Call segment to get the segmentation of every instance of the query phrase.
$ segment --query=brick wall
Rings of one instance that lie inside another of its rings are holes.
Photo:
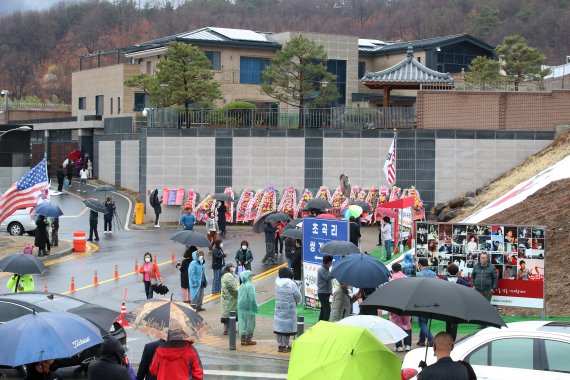
[[[570,124],[570,90],[555,90],[547,93],[501,92],[470,92],[448,91],[418,91],[416,106],[417,110],[417,129],[458,129],[483,130],[554,131],[557,124]]]

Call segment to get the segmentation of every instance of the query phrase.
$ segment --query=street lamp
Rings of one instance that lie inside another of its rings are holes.
[[[5,131],[0,132],[0,139],[6,134],[13,131],[29,131],[33,129],[29,126],[24,126],[26,125],[22,126]]]

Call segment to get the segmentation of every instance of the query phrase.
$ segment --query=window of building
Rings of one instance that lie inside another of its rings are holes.
[[[329,59],[327,62],[327,71],[337,76],[336,77],[335,83],[340,96],[335,104],[342,105],[346,105],[346,80],[347,76],[346,65],[346,60],[339,60]]]
[[[221,70],[221,53],[218,51],[205,51],[204,53],[206,56],[210,61],[212,66],[212,70],[216,70],[217,71]]]
[[[119,97],[117,97],[117,114],[120,114],[121,112],[121,98]]]
[[[261,84],[263,71],[270,65],[270,59],[264,58],[244,57],[240,57],[240,84]]]
[[[151,61],[147,61],[146,64],[146,74],[151,75],[152,73],[152,68]]]
[[[85,110],[86,108],[86,97],[79,97],[78,108],[80,110]]]
[[[95,96],[95,107],[96,115],[103,115],[104,107],[104,96],[102,95],[97,95],[99,96]]]
[[[144,93],[135,93],[134,96],[134,111],[141,111],[145,108],[146,102],[146,94]]]
[[[366,62],[363,61],[359,61],[358,64],[358,77],[359,79],[363,78],[366,72]]]
[[[110,113],[112,116],[113,112],[113,98],[108,99],[110,100]]]

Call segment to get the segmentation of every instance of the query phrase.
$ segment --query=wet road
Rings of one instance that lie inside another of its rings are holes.
[[[127,199],[118,193],[110,193],[117,205],[117,217],[113,226],[114,234],[103,234],[103,215],[99,214],[99,241],[94,242],[97,246],[93,253],[74,260],[58,260],[42,275],[36,277],[36,286],[41,289],[46,283],[50,292],[61,293],[69,293],[72,277],[74,277],[76,292],[69,295],[86,301],[113,309],[120,310],[124,290],[127,289],[127,310],[131,310],[146,299],[140,275],[134,273],[136,258],[141,265],[144,252],[156,254],[164,282],[173,293],[175,300],[180,300],[180,272],[170,260],[173,249],[177,261],[181,260],[185,247],[170,240],[170,236],[181,229],[171,229],[127,230],[125,223],[130,205]],[[200,352],[203,363],[211,374],[205,378],[257,378],[245,375],[225,376],[226,372],[230,373],[238,371],[251,372],[266,372],[278,374],[285,374],[287,370],[287,361],[272,359],[263,359],[249,358],[226,351],[220,352],[202,345]],[[60,206],[64,213],[60,220],[59,238],[72,240],[74,231],[82,230],[89,234],[89,213],[81,202],[82,198],[92,197],[104,202],[105,192],[93,192],[93,186],[87,186],[88,193],[78,193],[75,181],[70,194],[52,195],[51,202]],[[243,240],[248,240],[254,255],[253,272],[258,274],[271,268],[260,263],[265,251],[264,234],[255,234],[247,228],[241,227],[233,232],[230,224],[224,242],[224,250],[228,252],[227,261],[234,261],[235,253]],[[147,335],[128,329],[128,339],[129,355],[133,364],[138,364],[144,345],[151,340]],[[82,372],[76,368],[62,369],[65,379],[84,378]],[[206,296],[211,293],[211,255],[207,253],[206,258],[210,283],[206,291]],[[95,269],[98,275],[99,285],[93,287],[94,273]],[[197,225],[196,232],[204,232],[204,225]],[[113,280],[116,265],[120,279]],[[118,225],[120,220],[122,228]]]

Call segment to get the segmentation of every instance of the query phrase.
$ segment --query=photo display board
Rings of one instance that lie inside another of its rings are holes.
[[[541,226],[492,225],[486,224],[455,224],[420,222],[416,222],[416,260],[420,258],[427,258],[431,269],[439,275],[445,275],[447,266],[451,263],[455,263],[471,283],[471,274],[474,266],[482,252],[488,253],[490,264],[494,266],[498,275],[498,289],[494,292],[491,303],[495,305],[518,307],[544,308],[544,274],[546,250],[546,228]]]

